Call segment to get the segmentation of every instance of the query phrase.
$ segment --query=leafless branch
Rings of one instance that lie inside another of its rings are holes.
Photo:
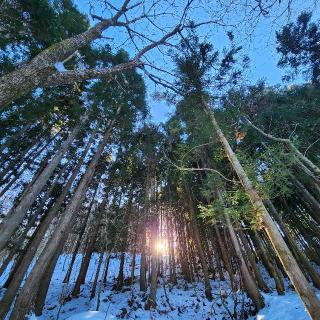
[[[234,183],[235,184],[239,184],[240,182],[238,181],[229,179],[222,174],[222,173],[217,170],[210,168],[202,167],[204,168],[197,168],[183,167],[179,166],[171,161],[164,151],[164,153],[165,157],[168,162],[177,169],[181,171],[187,171],[191,172],[202,171],[207,171],[212,172],[217,174],[223,179],[228,182]]]

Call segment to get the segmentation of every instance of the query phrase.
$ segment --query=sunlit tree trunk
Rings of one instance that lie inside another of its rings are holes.
[[[213,112],[205,102],[205,110],[210,117],[213,126],[222,144],[232,166],[239,178],[255,210],[262,227],[265,229],[272,244],[283,265],[285,270],[311,317],[315,320],[320,318],[320,302],[316,296],[315,293],[300,269],[277,227],[263,203],[263,202],[257,191],[248,177],[220,128],[216,120]]]
[[[308,273],[315,287],[320,288],[320,278],[319,274],[315,271],[310,262],[305,255],[297,246],[294,240],[291,235],[289,230],[285,223],[283,222],[282,218],[270,200],[266,200],[266,203],[275,219],[283,232],[288,242],[288,243],[296,258],[298,260]]]
[[[157,248],[158,230],[158,222],[159,224],[157,212],[152,212],[151,221],[151,255],[152,253],[151,261],[151,274],[150,289],[150,293],[147,301],[145,307],[146,311],[152,308],[155,308],[157,303],[156,300],[157,287],[158,271],[158,252]],[[156,206],[153,206],[152,211],[156,210]]]

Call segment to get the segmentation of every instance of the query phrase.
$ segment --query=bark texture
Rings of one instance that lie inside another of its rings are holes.
[[[312,319],[320,319],[320,302],[316,296],[315,293],[300,269],[297,263],[285,242],[275,223],[272,219],[257,191],[248,177],[235,154],[221,130],[216,120],[213,112],[210,108],[207,103],[204,102],[205,111],[209,116],[216,132],[233,168],[237,174],[242,184],[248,195],[251,202],[257,213],[257,215],[271,242],[279,258],[295,289],[299,295]]]

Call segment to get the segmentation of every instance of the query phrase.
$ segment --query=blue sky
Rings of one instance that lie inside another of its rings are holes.
[[[253,84],[262,79],[269,85],[282,84],[282,77],[285,72],[277,67],[279,56],[276,51],[276,45],[275,34],[276,30],[280,30],[283,25],[289,21],[295,21],[299,13],[303,10],[310,10],[310,1],[307,0],[303,2],[299,0],[292,8],[290,18],[286,15],[276,19],[272,18],[261,18],[255,27],[250,29],[250,35],[247,34],[247,27],[238,26],[234,31],[237,44],[243,46],[243,53],[249,56],[250,60],[249,70],[246,75],[246,81]],[[152,121],[158,123],[166,120],[170,112],[173,112],[173,107],[168,105],[164,102],[160,101],[155,101],[152,97],[152,92],[154,92],[154,84],[146,80],[148,92],[148,103],[150,107]],[[210,30],[209,26],[198,30],[200,36],[202,36],[212,43],[220,50],[227,44],[226,29],[220,28]],[[88,14],[89,10],[88,0],[73,0],[81,12]],[[95,11],[101,14],[101,8],[98,0],[91,2],[95,4]],[[319,11],[314,11],[313,18],[319,18]],[[194,20],[201,19],[201,12],[195,15]],[[155,59],[160,59],[159,53],[154,53]],[[113,2],[120,5],[123,1],[117,0]],[[117,34],[113,36],[121,38],[121,35]],[[233,20],[237,20],[236,15]],[[130,49],[126,48],[130,54]],[[166,62],[163,63],[166,67]]]

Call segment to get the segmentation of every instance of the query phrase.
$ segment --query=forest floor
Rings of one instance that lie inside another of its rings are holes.
[[[119,267],[119,258],[110,259],[107,286],[100,294],[101,301],[99,312],[95,311],[97,303],[97,296],[90,301],[90,293],[98,259],[98,255],[94,255],[90,264],[86,280],[86,284],[82,286],[79,297],[62,304],[62,299],[72,288],[76,275],[75,273],[71,275],[69,286],[62,283],[65,274],[67,269],[70,256],[64,255],[59,258],[49,289],[43,316],[38,318],[32,315],[28,318],[34,320],[56,319],[63,320],[67,319],[74,320],[90,319],[94,320],[121,319],[194,319],[214,319],[219,320],[230,319],[235,310],[239,313],[243,305],[248,310],[250,304],[245,294],[241,292],[232,295],[228,281],[211,281],[214,300],[210,302],[204,297],[204,289],[201,281],[190,284],[186,284],[184,280],[179,280],[177,285],[173,286],[164,283],[162,279],[159,280],[157,295],[157,306],[154,310],[148,311],[144,309],[147,296],[140,293],[138,280],[133,286],[126,286],[119,292],[111,289],[115,283]],[[280,296],[275,292],[264,295],[266,307],[260,311],[258,315],[249,317],[250,320],[308,320],[309,318],[297,294],[289,287],[287,292],[284,296]],[[125,276],[129,276],[131,271],[130,264],[131,259],[128,254],[125,265]],[[264,276],[270,287],[274,287],[273,280],[269,278],[263,269]],[[75,269],[80,266],[82,256],[78,256],[75,263]],[[139,262],[136,266],[137,275],[139,270]],[[3,277],[0,281],[0,286],[4,279]],[[98,284],[97,291],[100,289]]]

